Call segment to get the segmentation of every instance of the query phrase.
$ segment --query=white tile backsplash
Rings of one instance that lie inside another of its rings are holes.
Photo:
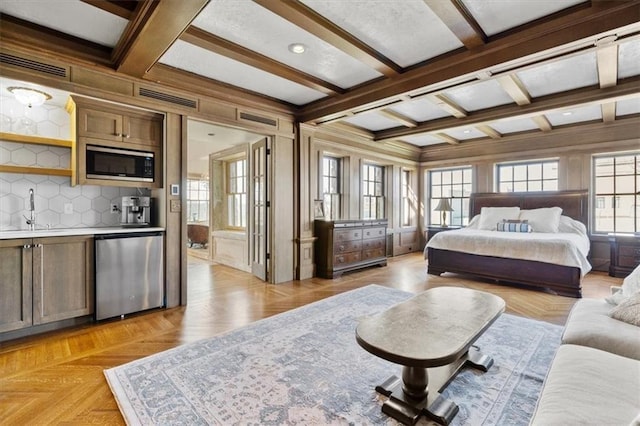
[[[30,174],[0,173],[0,231],[29,229],[24,216],[29,216],[29,189],[34,188],[35,198],[36,224],[38,228],[100,227],[118,225],[120,221],[120,214],[110,212],[111,204],[121,205],[121,197],[127,195],[151,195],[149,190],[141,190],[142,194],[135,188],[126,188],[86,185],[71,186],[69,177]],[[63,106],[47,104],[38,107],[28,108],[21,105],[14,98],[1,94],[0,99],[0,131],[10,133],[31,134],[51,138],[66,139],[70,138],[70,118]],[[0,164],[57,168],[70,168],[70,149],[52,146],[16,143],[0,140]],[[65,213],[64,204],[71,204],[73,208],[72,213]]]

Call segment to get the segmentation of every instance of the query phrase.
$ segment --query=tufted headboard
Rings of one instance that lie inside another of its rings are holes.
[[[518,206],[522,209],[531,209],[557,206],[563,209],[563,215],[568,216],[583,223],[588,228],[588,190],[578,190],[576,191],[530,192],[508,193],[473,193],[470,197],[470,219],[481,212],[481,207],[511,207]]]

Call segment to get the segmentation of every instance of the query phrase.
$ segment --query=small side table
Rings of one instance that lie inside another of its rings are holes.
[[[609,275],[615,277],[623,278],[630,274],[640,263],[640,234],[630,234],[610,233],[608,236],[610,244],[610,260]]]
[[[459,229],[461,228],[458,226],[450,226],[446,227],[436,226],[429,226],[427,232],[427,241],[428,241],[435,235],[440,232]]]

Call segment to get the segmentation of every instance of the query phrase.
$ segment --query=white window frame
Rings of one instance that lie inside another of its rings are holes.
[[[473,191],[474,179],[473,170],[473,166],[460,166],[448,168],[434,169],[428,171],[428,204],[429,212],[427,215],[429,219],[428,226],[438,226],[442,225],[442,216],[441,212],[435,212],[434,210],[441,198],[448,198],[454,212],[447,212],[447,226],[466,226],[471,218],[469,216],[469,204],[470,196]],[[460,173],[461,181],[454,184],[453,173]],[[445,182],[447,172],[451,174],[450,178]],[[457,211],[462,214],[452,214]],[[464,178],[469,177],[468,181]],[[434,178],[439,175],[438,179]]]

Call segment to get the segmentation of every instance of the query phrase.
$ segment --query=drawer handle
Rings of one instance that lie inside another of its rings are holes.
[[[344,263],[344,258],[342,256],[338,256],[337,259],[337,263]]]
[[[23,249],[29,249],[33,246],[30,244],[25,244],[24,246],[23,244]]]
[[[339,251],[343,251],[345,250],[345,246],[344,245],[340,245],[338,249]]]

